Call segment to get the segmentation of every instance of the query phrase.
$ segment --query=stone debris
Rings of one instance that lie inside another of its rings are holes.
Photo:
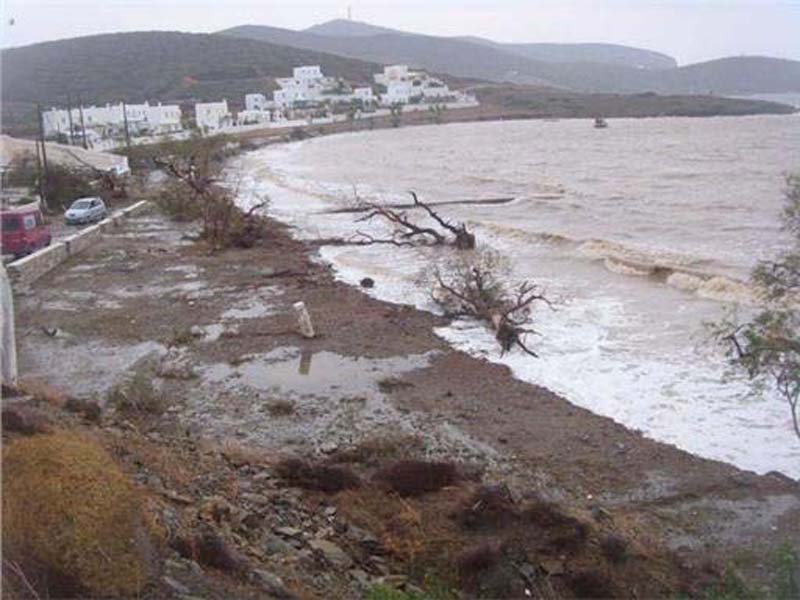
[[[314,538],[309,542],[309,546],[315,551],[322,555],[326,561],[336,568],[342,569],[346,569],[353,565],[353,559],[347,554],[337,545],[327,540]]]

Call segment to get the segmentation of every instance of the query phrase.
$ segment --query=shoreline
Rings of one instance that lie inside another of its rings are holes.
[[[610,396],[614,402],[600,402],[592,398],[590,393],[584,389],[575,389],[569,385],[564,386],[559,376],[551,377],[545,375],[544,379],[535,375],[542,370],[535,365],[526,366],[525,358],[508,356],[503,359],[496,356],[495,348],[490,336],[480,335],[480,327],[461,333],[461,329],[457,326],[455,330],[451,327],[442,328],[438,334],[455,348],[461,347],[475,356],[479,356],[497,363],[507,365],[515,371],[514,377],[521,381],[527,381],[536,385],[537,381],[555,381],[555,387],[551,387],[568,400],[570,397],[576,398],[575,405],[590,408],[598,414],[606,416],[627,427],[645,429],[649,438],[678,444],[683,448],[698,455],[711,460],[719,460],[736,465],[741,469],[764,473],[774,470],[783,470],[787,477],[797,477],[793,470],[794,464],[791,459],[794,447],[781,445],[783,453],[779,462],[766,460],[769,454],[746,455],[735,450],[735,446],[724,444],[732,439],[730,431],[718,439],[723,441],[716,449],[713,441],[696,443],[684,432],[682,438],[656,426],[651,428],[650,423],[647,419],[639,418],[626,412],[625,405],[617,404],[631,395],[627,392],[618,396]],[[317,186],[313,185],[304,186],[295,182],[288,186],[283,186],[280,179],[274,181],[265,174],[257,173],[258,154],[253,154],[253,162],[245,162],[249,168],[245,170],[249,174],[256,172],[255,180],[268,182],[268,187],[261,188],[270,196],[274,190],[280,200],[273,204],[272,209],[277,203],[277,217],[290,226],[296,222],[302,232],[302,239],[309,240],[316,236],[328,237],[334,230],[339,231],[344,221],[334,222],[330,230],[320,221],[325,216],[316,216],[321,214],[329,214],[340,217],[346,217],[347,210],[335,210],[335,203],[325,208],[326,203],[316,197]],[[320,246],[328,249],[321,251],[323,260],[332,265],[337,265],[336,256],[344,252],[343,262],[337,266],[342,269],[339,278],[357,287],[360,278],[369,276],[375,279],[377,284],[373,290],[362,290],[367,294],[386,301],[398,301],[400,286],[405,290],[407,282],[404,278],[408,269],[401,269],[397,272],[386,272],[386,280],[382,282],[380,274],[389,267],[379,258],[384,254],[380,247],[376,247],[375,253],[361,255],[357,249],[352,250],[357,254],[349,255],[346,248],[337,249],[333,247],[328,248],[324,243]],[[720,298],[712,296],[705,296],[701,293],[696,294],[691,290],[685,290],[679,285],[674,285],[669,281],[672,294],[688,294],[693,297],[698,296],[702,302],[716,303],[726,300],[727,297]],[[316,217],[308,223],[292,210],[286,211],[288,206],[297,206],[306,198],[311,202],[309,209]],[[769,413],[760,423],[774,424],[783,414],[781,406],[770,404],[766,407]],[[657,262],[648,266],[658,273],[658,277],[653,277],[653,281],[666,285],[665,265]],[[692,274],[699,281],[710,281],[717,286],[723,280],[721,275],[712,273]],[[424,296],[424,292],[420,295],[406,290],[406,297],[411,298],[411,305],[424,310],[417,298]],[[475,330],[490,347],[486,349],[485,344],[478,345],[472,341]],[[742,419],[748,417],[751,423],[758,418],[758,414],[744,410],[741,414]],[[701,411],[696,413],[706,419],[714,419],[713,411]],[[671,272],[683,274],[689,272],[688,268],[672,267]],[[367,267],[371,258],[375,260],[377,275]],[[613,269],[608,268],[608,261],[614,259],[606,258],[602,263],[603,268],[614,273]],[[278,166],[282,165],[280,154],[272,154]],[[743,424],[739,430],[745,436],[747,429]],[[318,187],[324,192],[327,187],[327,182]],[[688,402],[691,397],[683,399],[682,407]],[[768,447],[767,441],[757,448]],[[724,282],[733,282],[731,278],[725,278]],[[283,198],[284,187],[288,194]],[[410,260],[415,257],[402,255]],[[695,435],[703,428],[696,428]],[[315,235],[312,230],[320,230]],[[547,335],[553,338],[552,331]],[[424,262],[425,258],[416,257]],[[408,263],[413,267],[416,263]],[[726,287],[723,291],[731,291]],[[289,180],[294,181],[290,174]],[[529,359],[534,360],[544,361],[542,359]],[[554,361],[559,364],[564,361]],[[267,159],[266,165],[271,164]],[[353,146],[344,146],[349,149]],[[780,438],[782,443],[785,438]],[[794,442],[793,437],[789,442]],[[322,146],[328,148],[334,146]],[[690,427],[687,431],[693,431]],[[571,396],[569,390],[573,392]]]
[[[238,480],[243,489],[261,489],[265,480],[251,481],[255,464],[294,454],[335,461],[375,437],[412,436],[398,451],[401,458],[416,456],[421,443],[424,457],[479,469],[489,484],[506,486],[521,500],[536,494],[578,513],[613,523],[644,548],[665,547],[695,565],[707,559],[727,564],[744,547],[754,553],[735,567],[757,583],[772,577],[760,568],[761,560],[783,545],[800,541],[800,484],[779,475],[760,476],[659,443],[574,405],[547,390],[515,379],[509,369],[450,348],[434,331],[448,320],[426,312],[377,300],[334,278],[329,267],[319,263],[316,244],[291,238],[288,227],[269,219],[267,243],[247,250],[232,249],[211,254],[182,238],[187,229],[155,214],[140,217],[36,283],[18,302],[19,331],[30,331],[21,344],[20,365],[30,375],[40,373],[71,396],[86,397],[79,384],[99,385],[104,379],[83,369],[105,354],[128,362],[108,365],[107,389],[121,373],[134,369],[154,346],[171,350],[161,357],[160,378],[171,404],[164,415],[131,417],[111,408],[99,424],[76,425],[102,438],[139,482],[172,510],[196,520],[197,510],[221,494],[237,507],[248,507],[252,493],[239,494],[223,484],[226,477]],[[281,526],[307,527],[320,507],[333,504],[347,517],[349,491],[336,496],[310,496],[305,510],[292,503],[279,514]],[[301,299],[307,304],[319,336],[303,341],[290,331],[291,305]],[[310,565],[300,559],[279,568],[284,580],[306,585]],[[294,412],[281,417],[263,413],[265,398],[292,402]],[[208,331],[219,322],[229,333],[199,339],[178,334],[196,325]],[[414,504],[420,511],[459,494],[452,487]],[[270,494],[282,508],[293,490],[268,479]],[[627,569],[645,585],[646,570],[638,549]],[[248,389],[259,382],[260,373],[269,373],[284,387]],[[183,355],[194,368],[194,376],[182,376],[173,362]],[[329,589],[323,578],[313,595],[323,598]],[[317,533],[346,548],[340,534]],[[50,337],[39,330],[56,324],[61,334]],[[87,276],[93,280],[94,298],[85,299]],[[97,306],[91,313],[73,309],[90,301]],[[187,463],[179,467],[166,459],[174,453]],[[140,266],[133,270],[120,268],[132,260]],[[670,577],[682,571],[670,562]],[[55,360],[61,365],[57,374],[49,368]],[[176,476],[187,468],[201,473]],[[184,584],[201,585],[181,574]],[[209,452],[209,443],[224,450]],[[238,375],[220,379],[219,372]]]

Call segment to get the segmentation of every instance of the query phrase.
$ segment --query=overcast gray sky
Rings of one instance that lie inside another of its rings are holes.
[[[645,47],[671,54],[682,64],[730,55],[755,54],[800,59],[800,0],[288,0],[4,0],[3,47],[98,33],[139,30],[170,30],[209,32],[240,24],[262,24],[297,29],[345,15],[350,4],[355,19],[386,26],[435,35],[478,35],[502,41],[525,42],[611,42]]]

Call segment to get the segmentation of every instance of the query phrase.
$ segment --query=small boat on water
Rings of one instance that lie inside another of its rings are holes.
[[[605,119],[598,117],[596,117],[594,121],[594,126],[596,129],[600,129],[607,128],[608,124]]]

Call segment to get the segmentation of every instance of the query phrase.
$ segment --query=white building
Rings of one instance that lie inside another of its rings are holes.
[[[233,117],[228,108],[227,101],[223,99],[221,102],[199,103],[195,103],[195,118],[197,127],[204,132],[212,131],[229,126],[233,124]]]
[[[245,107],[246,111],[263,111],[267,109],[268,105],[268,101],[264,95],[259,93],[245,94]]]
[[[455,93],[450,90],[448,86],[438,79],[423,71],[410,71],[407,65],[392,65],[384,67],[383,72],[374,75],[375,82],[387,90],[381,94],[381,104],[388,106],[398,103],[405,104],[412,102],[420,102],[440,100],[455,97]]]
[[[126,117],[128,124],[128,130],[131,135],[146,134],[161,134],[174,132],[182,130],[181,111],[179,105],[151,105],[146,102],[142,104],[107,104],[103,106],[91,106],[71,109],[71,124],[74,132],[80,132],[82,122],[86,129],[92,128],[100,137],[114,137],[124,133]],[[69,135],[70,125],[70,112],[65,109],[53,108],[43,113],[45,136],[50,137],[60,134]]]
[[[387,91],[381,95],[381,100],[383,104],[390,105],[398,103],[403,104],[409,103],[412,93],[412,83],[405,81],[390,81],[387,86]]]
[[[280,88],[273,93],[274,104],[279,108],[292,108],[298,104],[316,104],[324,101],[326,95],[336,94],[337,82],[334,78],[325,76],[318,65],[297,67],[293,69],[293,76],[289,78],[277,78],[276,82]]]
[[[374,95],[371,87],[358,87],[353,90],[352,98],[362,101],[365,105],[375,103],[376,99]]]
[[[150,133],[172,133],[182,130],[182,112],[179,105],[164,105],[160,103],[152,106],[145,103],[144,108],[145,115],[144,124],[144,128]]]

